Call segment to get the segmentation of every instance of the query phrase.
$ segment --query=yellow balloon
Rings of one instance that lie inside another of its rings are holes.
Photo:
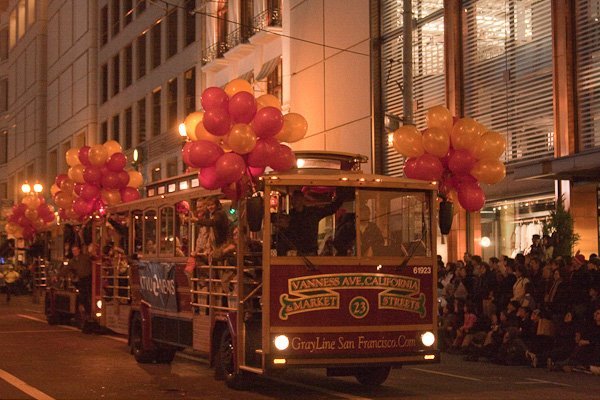
[[[393,145],[396,151],[406,157],[419,157],[424,153],[423,138],[421,134],[414,125],[404,125],[396,130],[393,134]]]
[[[296,113],[289,113],[283,116],[284,122],[281,130],[275,137],[278,141],[291,143],[296,142],[302,139],[306,135],[308,128],[308,123],[304,117],[300,114]]]
[[[453,119],[452,115],[448,109],[442,105],[438,105],[431,108],[427,110],[426,119],[428,128],[439,128],[449,133],[452,131],[453,123]]]
[[[506,141],[504,137],[500,134],[496,132],[486,132],[479,138],[478,142],[472,151],[473,156],[478,159],[493,159],[498,158],[504,153],[506,146]]]
[[[222,138],[214,135],[210,133],[206,130],[202,121],[204,114],[204,112],[198,112],[202,114],[202,119],[196,124],[195,131],[195,140],[197,141],[202,140],[206,140],[216,144],[220,144],[222,140]]]
[[[28,209],[30,209],[35,210],[41,203],[41,201],[37,195],[29,195],[25,197],[24,197],[22,201],[22,203],[26,205]]]
[[[490,184],[494,184],[499,182],[504,178],[506,174],[506,170],[504,164],[500,160],[496,159],[484,159],[477,162],[470,172],[472,176],[479,180],[480,182]]]
[[[103,189],[101,192],[101,197],[104,202],[109,205],[115,205],[120,203],[121,201],[121,196],[119,190],[109,190]]]
[[[140,187],[143,182],[143,178],[141,173],[137,171],[133,170],[129,171],[128,172],[130,179],[128,185],[129,187],[138,188]]]
[[[247,124],[241,124],[234,124],[225,140],[226,145],[233,151],[239,154],[247,154],[253,150],[257,142],[257,138],[252,128]]]
[[[54,183],[51,187],[50,192],[52,196],[55,196],[55,194],[62,190],[55,184]]]
[[[461,118],[453,127],[451,137],[451,142],[455,150],[456,149],[465,149],[471,151],[477,143],[477,139],[482,133],[483,126],[473,119],[471,118]]]
[[[79,152],[79,148],[71,148],[66,152],[66,156],[65,156],[67,164],[71,167],[81,164],[78,156]]]
[[[423,134],[423,146],[426,152],[430,154],[434,155],[438,157],[444,157],[448,152],[450,144],[450,139],[447,133],[444,129],[435,127],[433,128],[428,128]]]
[[[84,177],[83,176],[83,172],[85,167],[81,164],[69,168],[68,173],[69,178],[75,182],[78,183],[85,183]]]
[[[100,144],[96,144],[91,147],[89,151],[88,156],[90,163],[95,166],[103,166],[106,161],[108,157],[108,151],[104,146]]]
[[[188,138],[193,141],[197,141],[196,133],[197,125],[203,121],[204,112],[200,111],[190,113],[185,119],[184,124],[186,132]]]
[[[107,152],[107,158],[111,156],[115,153],[122,152],[122,148],[120,144],[116,141],[114,140],[110,140],[106,142],[103,145]]]
[[[258,110],[265,107],[274,107],[280,110],[281,110],[281,103],[279,99],[275,96],[271,94],[265,94],[260,96],[256,99],[257,105],[257,110]]]
[[[224,90],[230,98],[237,93],[243,91],[248,92],[254,95],[254,92],[251,84],[247,81],[243,79],[235,79],[226,84]]]

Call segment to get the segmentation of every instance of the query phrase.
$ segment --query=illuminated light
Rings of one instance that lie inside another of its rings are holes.
[[[102,300],[98,300],[96,304],[96,305],[98,309],[102,309],[103,304]]]
[[[432,185],[436,185],[438,183],[436,181],[432,181],[431,183]]]
[[[138,162],[139,158],[139,152],[137,148],[135,148],[133,152],[133,160],[136,164]]]
[[[280,335],[275,337],[274,342],[275,346],[277,349],[282,351],[287,349],[288,348],[290,343],[288,337],[284,335]]]
[[[362,177],[357,180],[360,182],[364,182],[367,180],[363,177]]]
[[[180,123],[178,127],[179,135],[183,138],[187,138],[187,134],[185,125],[184,123]]]
[[[188,182],[186,181],[182,182],[180,182],[179,187],[180,190],[185,190],[189,188]]]
[[[375,178],[374,181],[377,182],[382,182],[382,179],[380,178]]]
[[[275,364],[286,364],[286,359],[274,359],[273,362]]]
[[[528,205],[529,207],[529,203],[525,203],[526,208]]]
[[[31,187],[26,181],[21,187],[22,192],[26,194],[29,194],[31,191]]]
[[[503,208],[506,210],[508,208],[506,204]]]
[[[36,183],[35,185],[34,183],[33,189],[35,193],[41,193],[43,191],[43,187],[40,183]]]
[[[97,318],[101,317],[102,315],[102,313],[100,312],[98,312],[95,314]]]
[[[347,177],[343,177],[339,179],[342,181],[348,181],[348,178]]]
[[[428,347],[432,346],[435,342],[435,335],[431,332],[430,331],[423,333],[421,336],[421,340],[423,344],[424,345]]]
[[[380,264],[376,267],[377,271],[378,271],[382,269],[384,267]]]
[[[296,165],[297,163],[297,168],[303,168],[305,164],[305,160],[303,159],[297,159]]]
[[[431,360],[435,359],[436,356],[432,354],[430,355],[425,355],[424,358],[426,360]]]
[[[164,199],[166,197],[163,195],[161,195],[161,199]]]
[[[276,176],[273,176],[272,178],[271,176],[271,180],[276,180],[280,179]]]
[[[391,146],[393,146],[393,132],[387,135],[388,147]]]
[[[160,171],[161,168],[159,167],[157,167],[153,170],[157,172]]]
[[[480,241],[481,246],[486,248],[490,246],[491,245],[491,241],[489,237],[483,236]]]
[[[229,214],[231,215],[235,215],[236,213],[236,209],[234,208],[230,208],[229,210]]]

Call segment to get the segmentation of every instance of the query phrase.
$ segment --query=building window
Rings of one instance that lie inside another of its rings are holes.
[[[192,112],[196,111],[196,89],[195,68],[191,68],[184,73],[185,87],[184,112],[186,116]]]
[[[175,9],[168,14],[167,19],[167,58],[169,58],[176,54],[178,49],[178,9]]]
[[[120,29],[120,0],[112,0],[111,5],[111,31],[112,37],[114,37],[119,33]]]
[[[281,101],[283,97],[282,82],[283,84],[282,75],[282,63],[280,57],[278,64],[273,70],[267,77],[267,92],[273,95]]]
[[[107,121],[103,121],[100,126],[99,139],[99,143],[102,144],[108,141],[108,123]]]
[[[25,0],[20,0],[18,4],[18,36],[19,40],[25,33],[26,23],[26,9]]]
[[[166,168],[167,177],[173,177],[178,175],[178,159],[175,157],[167,159]]]
[[[100,13],[100,46],[101,46],[105,45],[108,41],[108,27],[109,21],[108,10],[108,6],[105,6],[101,8]]]
[[[1,30],[0,31],[0,61],[4,61],[4,60],[8,59],[8,30],[9,29],[5,28]]]
[[[161,22],[158,22],[152,27],[151,32],[151,56],[152,62],[151,67],[154,68],[158,67],[161,63]]]
[[[133,143],[133,121],[132,108],[130,107],[125,110],[125,128],[124,149],[126,150],[131,148]]]
[[[8,80],[9,79],[5,78],[0,80],[0,112],[4,112],[8,110]]]
[[[152,137],[155,137],[161,134],[161,89],[157,88],[152,94]]]
[[[146,139],[146,98],[144,97],[137,102],[137,140],[137,144],[143,143]]]
[[[133,49],[131,44],[125,48],[124,53],[125,60],[124,61],[124,69],[125,67],[124,76],[124,88],[128,87],[132,84],[133,76]]]
[[[144,76],[145,76],[146,72],[146,34],[141,34],[137,39],[137,79],[139,79]]]
[[[133,17],[133,0],[123,0],[123,22],[124,26],[127,26],[132,21]]]
[[[185,46],[186,46],[192,43],[196,40],[196,27],[195,0],[185,2],[184,22],[185,24]]]
[[[36,17],[35,12],[36,14],[36,0],[28,0],[27,12],[28,26],[31,26],[35,21]]]
[[[142,14],[146,9],[146,0],[138,0],[135,7],[137,10],[137,14],[138,16]]]
[[[118,54],[113,57],[112,68],[112,96],[114,96],[119,93],[120,87],[120,59],[119,54]]]
[[[108,64],[105,64],[101,66],[100,77],[100,100],[101,104],[107,101],[108,99],[108,90],[109,86],[108,77]]]
[[[161,172],[161,168],[160,164],[156,164],[152,166],[151,176],[152,182],[160,181],[162,176]]]
[[[0,199],[7,199],[7,183],[1,183],[0,186]]]
[[[112,121],[112,130],[111,139],[116,141],[120,143],[121,142],[120,137],[120,118],[119,114],[117,114],[113,116]]]
[[[7,163],[8,159],[8,130],[4,130],[0,132],[0,164],[4,164]]]
[[[176,77],[168,82],[168,87],[167,110],[167,130],[170,131],[173,129],[177,128],[177,102],[178,94],[177,85],[178,83]]]
[[[17,26],[17,19],[16,10],[14,10],[10,13],[9,24],[9,48],[15,47],[14,46],[16,42]]]

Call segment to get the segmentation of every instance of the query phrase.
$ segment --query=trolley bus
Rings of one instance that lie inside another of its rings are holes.
[[[221,193],[201,189],[196,175],[186,175],[148,185],[144,199],[110,208],[93,230],[105,248],[108,228],[119,232],[119,249],[99,265],[99,285],[95,285],[94,306],[101,325],[127,335],[131,351],[137,362],[171,362],[177,350],[189,349],[207,356],[218,378],[223,378],[230,387],[243,388],[254,375],[267,375],[295,368],[325,368],[329,376],[354,376],[362,385],[381,385],[395,366],[440,362],[436,343],[437,321],[436,284],[436,222],[437,208],[435,183],[361,173],[360,164],[366,158],[352,154],[297,152],[299,168],[286,173],[264,174],[252,195],[234,202],[221,198],[221,203],[229,219],[233,251],[226,256],[196,257],[195,243],[200,229],[192,217],[198,202]],[[294,219],[294,196],[301,196],[309,215],[301,220]],[[301,241],[310,241],[309,252]]]

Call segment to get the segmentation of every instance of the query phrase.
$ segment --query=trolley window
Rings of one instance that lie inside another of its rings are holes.
[[[160,246],[160,256],[164,257],[173,256],[175,247],[174,226],[174,215],[175,215],[173,207],[165,207],[160,210],[160,230],[159,234]]]
[[[157,221],[157,214],[155,210],[149,210],[144,213],[144,254],[149,255],[156,255],[156,237],[157,229],[156,231]]]

